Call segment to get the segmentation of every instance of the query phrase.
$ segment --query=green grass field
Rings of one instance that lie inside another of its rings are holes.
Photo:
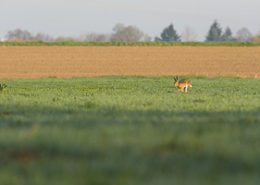
[[[7,185],[123,185],[232,185],[260,185],[260,79],[232,77],[216,77],[190,76],[193,87],[189,89],[188,93],[177,93],[173,85],[173,77],[167,76],[162,77],[126,76],[108,76],[104,77],[60,78],[53,77],[38,79],[1,79],[0,83],[5,83],[8,87],[0,93],[0,184]]]

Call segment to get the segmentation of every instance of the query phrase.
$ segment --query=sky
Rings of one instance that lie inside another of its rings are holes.
[[[230,27],[234,36],[241,27],[246,27],[250,30],[252,34],[257,34],[260,30],[260,0],[0,0],[0,38],[5,36],[8,31],[18,28],[27,30],[34,34],[41,32],[49,34],[54,37],[61,36],[77,36],[91,32],[102,33],[111,33],[114,26],[118,23],[122,23],[126,25],[132,25],[136,26],[144,32],[148,34],[153,38],[160,35],[163,29],[172,23],[178,34],[181,35],[186,27],[190,27],[197,35],[197,40],[204,40],[210,27],[214,20],[217,20],[223,30],[228,26]]]

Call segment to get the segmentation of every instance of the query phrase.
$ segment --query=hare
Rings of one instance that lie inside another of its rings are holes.
[[[191,83],[189,79],[183,79],[179,80],[178,77],[174,77],[175,83],[174,81],[174,86],[178,88],[177,92],[181,91],[179,90],[187,92],[188,91],[188,87],[192,87]]]

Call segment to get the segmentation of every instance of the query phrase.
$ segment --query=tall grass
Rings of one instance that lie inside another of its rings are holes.
[[[84,184],[99,185],[103,184],[112,185],[123,185],[127,184],[144,185],[158,184],[169,185],[175,184],[188,185],[228,185],[232,184],[241,185],[258,185],[260,181],[259,175],[260,167],[260,79],[256,79],[232,77],[221,77],[207,78],[203,76],[190,77],[193,87],[186,93],[177,93],[173,86],[173,79],[169,76],[162,77],[126,76],[107,76],[103,77],[79,78],[61,78],[19,79],[1,79],[1,83],[6,83],[9,87],[0,93],[0,184],[39,185],[51,184],[58,185]]]

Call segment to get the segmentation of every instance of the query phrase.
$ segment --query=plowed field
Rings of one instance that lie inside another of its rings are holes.
[[[260,47],[239,47],[217,46],[198,46],[194,47],[190,46],[142,46],[122,46],[124,47],[108,46],[105,47],[99,46],[94,47],[66,46],[0,46],[0,78],[29,78],[54,76],[61,77],[84,76],[113,75],[119,75],[123,74],[128,75],[193,75],[219,76],[222,75],[226,76],[230,75],[234,76],[251,77],[259,78],[260,74]]]

